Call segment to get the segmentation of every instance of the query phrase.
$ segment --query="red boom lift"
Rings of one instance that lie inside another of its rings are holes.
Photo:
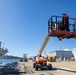
[[[44,49],[50,39],[50,37],[56,37],[60,40],[61,40],[65,38],[69,39],[72,38],[76,38],[76,34],[75,30],[76,26],[74,24],[74,18],[69,18],[70,22],[71,22],[69,26],[70,26],[69,29],[70,27],[70,32],[69,32],[65,30],[59,30],[60,25],[62,28],[62,23],[58,21],[62,19],[62,17],[60,16],[52,16],[48,21],[48,32],[41,47],[39,51],[38,57],[37,55],[34,65],[33,63],[33,69],[34,67],[37,71],[40,67],[41,70],[46,69],[51,70],[52,69],[52,65],[50,64],[47,65],[47,60],[41,56]]]

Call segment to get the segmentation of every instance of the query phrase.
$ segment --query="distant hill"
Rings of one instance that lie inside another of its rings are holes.
[[[9,55],[4,55],[4,56],[0,58],[5,59],[22,59],[22,57],[15,56]]]

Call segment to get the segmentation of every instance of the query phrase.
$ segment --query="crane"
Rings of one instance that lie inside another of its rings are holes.
[[[41,47],[39,51],[39,53],[36,58],[35,63],[33,63],[33,69],[34,67],[37,71],[40,67],[41,71],[43,69],[47,69],[51,70],[52,68],[52,64],[47,64],[47,60],[46,59],[42,57],[42,52],[43,52],[45,47],[46,47],[47,44],[50,39],[50,37],[57,37],[60,41],[65,38],[69,39],[72,38],[76,38],[76,30],[75,32],[76,25],[74,25],[73,20],[74,22],[75,18],[69,18],[71,21],[72,19],[71,24],[69,24],[72,28],[71,27],[70,31],[62,30],[60,30],[60,27],[63,27],[61,22],[58,21],[63,18],[60,16],[56,16],[54,15],[52,16],[51,17],[48,21],[48,32],[45,38]],[[54,21],[53,22],[53,20],[54,20]]]

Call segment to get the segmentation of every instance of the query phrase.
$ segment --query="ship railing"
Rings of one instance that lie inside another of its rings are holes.
[[[48,21],[48,33],[52,30],[59,30],[59,28],[58,27],[63,25],[62,22],[62,16],[56,16],[55,15],[51,16],[51,17]],[[68,18],[69,22],[69,26],[70,32],[75,32],[76,30],[76,18]]]

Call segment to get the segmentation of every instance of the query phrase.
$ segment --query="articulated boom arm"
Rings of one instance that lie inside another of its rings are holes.
[[[48,32],[44,40],[39,52],[39,55],[41,55],[44,49],[48,42],[50,38],[50,36],[48,36]]]

